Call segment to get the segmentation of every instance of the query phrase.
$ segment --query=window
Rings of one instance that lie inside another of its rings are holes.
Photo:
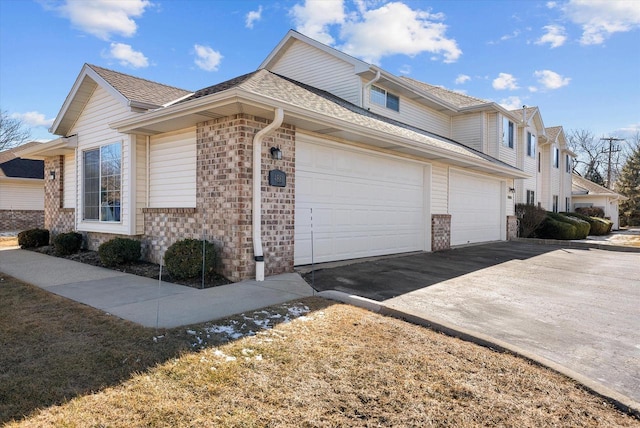
[[[571,198],[567,197],[565,199],[565,212],[571,212],[571,208],[570,199]]]
[[[536,136],[528,132],[527,135],[527,155],[531,157],[535,157],[536,147]]]
[[[121,143],[115,143],[92,150],[83,152],[83,219],[110,222],[120,222],[121,192]]]
[[[535,192],[531,190],[527,190],[526,193],[526,204],[529,205],[535,205]]]
[[[567,153],[565,156],[565,164],[566,172],[569,173],[571,172],[571,159],[569,155]]]
[[[559,168],[559,149],[556,147],[554,147],[553,150],[553,163],[555,168]]]
[[[542,153],[538,152],[537,161],[537,170],[539,174],[541,171],[541,154]]]
[[[505,117],[503,120],[503,144],[505,147],[514,148],[514,123],[510,121]]]
[[[385,90],[376,86],[371,86],[370,94],[370,98],[371,102],[385,107],[393,110],[399,112],[399,97],[395,95],[389,93]]]
[[[553,206],[552,211],[555,213],[559,212],[558,211],[558,207],[559,199],[557,195],[553,195]]]

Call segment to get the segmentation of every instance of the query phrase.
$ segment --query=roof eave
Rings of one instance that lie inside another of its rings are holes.
[[[15,152],[16,156],[24,159],[43,160],[48,157],[62,155],[70,153],[74,153],[77,146],[77,136],[72,136],[68,137],[62,137],[37,146],[33,146],[22,150],[16,150]]]

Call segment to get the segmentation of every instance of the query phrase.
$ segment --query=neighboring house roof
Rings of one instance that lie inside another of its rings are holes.
[[[191,91],[186,90],[163,84],[96,66],[91,64],[86,65],[92,69],[110,85],[130,101],[154,105],[161,106],[191,94]]]
[[[599,185],[589,180],[574,173],[572,176],[572,197],[591,196],[606,196],[618,199],[628,199],[624,196],[619,194],[614,191]]]
[[[196,91],[192,96],[181,101],[175,105],[185,105],[192,101],[233,89],[239,89],[275,100],[352,124],[357,124],[369,130],[386,133],[418,143],[424,147],[442,150],[469,158],[488,162],[497,167],[510,170],[512,174],[523,176],[522,172],[503,162],[455,141],[371,112],[334,95],[330,93],[275,74],[265,69],[262,69],[225,82]]]
[[[556,126],[552,127],[549,127],[545,128],[545,132],[549,141],[556,141],[556,140],[562,131],[563,130],[562,126]]]
[[[478,98],[446,89],[445,87],[431,85],[405,76],[399,78],[423,91],[431,94],[449,103],[458,108],[463,108],[468,107],[485,105],[491,103],[491,101]]]
[[[44,162],[41,160],[19,159],[16,152],[23,149],[40,146],[42,144],[38,142],[32,142],[0,152],[0,177],[17,178],[21,178],[44,179]]]

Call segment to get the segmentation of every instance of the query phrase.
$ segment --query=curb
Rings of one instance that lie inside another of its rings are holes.
[[[636,252],[640,253],[640,247],[634,247],[610,244],[605,244],[594,242],[588,242],[565,240],[544,239],[536,238],[524,238],[517,237],[509,239],[510,241],[543,245],[552,245],[567,248],[575,248],[579,249],[582,248],[626,252]]]
[[[399,319],[434,330],[459,339],[501,352],[510,353],[530,361],[538,365],[546,367],[575,381],[592,393],[605,399],[621,411],[640,419],[640,404],[634,400],[566,367],[509,343],[478,332],[455,326],[445,321],[433,318],[427,319],[423,315],[410,311],[402,310],[396,306],[386,305],[384,303],[334,290],[318,292],[317,296],[362,308],[383,315]]]

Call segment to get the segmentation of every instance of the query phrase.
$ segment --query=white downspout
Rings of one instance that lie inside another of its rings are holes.
[[[252,216],[254,258],[256,265],[256,281],[264,281],[264,260],[261,236],[261,179],[262,175],[261,162],[262,142],[265,136],[266,136],[282,124],[284,116],[284,110],[279,107],[275,109],[275,116],[273,122],[261,130],[254,136],[253,143],[253,193]]]
[[[366,109],[368,109],[369,103],[368,104],[367,91],[369,90],[370,86],[377,82],[380,79],[381,75],[380,71],[378,70],[375,77],[370,81],[366,83],[363,87],[362,94],[362,107]]]
[[[145,147],[146,161],[145,159],[146,167],[146,187],[145,191],[146,195],[145,204],[145,208],[148,208],[150,205],[150,136],[146,136]]]

